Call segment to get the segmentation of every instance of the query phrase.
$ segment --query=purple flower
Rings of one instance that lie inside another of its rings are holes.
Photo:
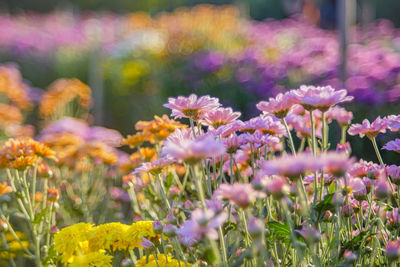
[[[146,250],[151,248],[154,247],[154,244],[149,240],[144,237],[142,237],[142,242],[138,244],[140,245]]]
[[[353,118],[353,113],[348,111],[343,108],[338,106],[335,106],[331,108],[326,112],[326,118],[329,119],[334,119],[342,126],[346,126],[350,124]]]
[[[221,126],[229,124],[235,121],[240,117],[241,113],[239,112],[235,112],[230,108],[219,108],[209,111],[204,114],[204,118],[202,120],[202,124],[208,126],[212,129],[216,129],[220,127]]]
[[[392,165],[387,169],[387,173],[391,178],[393,183],[397,185],[400,185],[400,166]]]
[[[191,246],[198,242],[205,237],[215,240],[219,238],[216,229],[224,223],[227,218],[227,214],[223,212],[221,213],[216,213],[210,209],[204,211],[198,208],[193,211],[189,220],[185,221],[181,227],[176,231],[182,244],[186,246]]]
[[[399,259],[400,255],[400,242],[399,240],[395,240],[393,241],[389,241],[386,247],[386,255],[389,260],[390,261],[394,261]]]
[[[283,93],[285,94],[280,93],[274,98],[269,98],[268,102],[264,101],[262,101],[257,104],[257,108],[261,111],[272,114],[279,118],[283,118],[287,116],[288,113],[293,106],[293,105],[297,104],[297,101],[294,94],[290,92]]]
[[[383,149],[398,152],[396,153],[400,153],[400,139],[398,138],[385,144],[382,148]]]
[[[142,163],[141,167],[136,168],[131,174],[136,174],[144,172],[145,173],[150,173],[154,175],[156,175],[160,174],[162,170],[172,164],[174,161],[173,159],[169,158],[165,157],[167,158],[161,158],[156,160],[152,162],[146,162]]]
[[[301,230],[295,230],[296,232],[302,236],[307,243],[312,244],[317,242],[320,240],[321,236],[320,232],[316,229],[310,225],[305,225],[307,226],[303,226]]]

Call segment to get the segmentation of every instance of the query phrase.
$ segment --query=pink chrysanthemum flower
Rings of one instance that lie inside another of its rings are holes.
[[[165,141],[165,142],[169,142],[178,143],[188,139],[194,139],[193,132],[193,130],[188,128],[189,129],[180,128],[182,129],[175,129],[175,131],[169,135]],[[197,128],[195,128],[195,132],[197,132]]]
[[[231,154],[235,153],[240,146],[244,144],[245,141],[241,138],[235,134],[232,135],[221,139],[222,141],[222,142],[226,148],[227,153]]]
[[[216,109],[220,106],[219,100],[208,95],[200,97],[192,93],[189,97],[179,96],[176,98],[169,98],[168,103],[163,106],[172,110],[171,116],[175,118],[191,118],[194,120],[201,118],[205,115],[206,112],[212,111]]]
[[[353,136],[358,134],[361,138],[365,136],[366,136],[371,139],[375,137],[380,133],[385,133],[388,128],[388,123],[386,118],[382,118],[379,116],[376,120],[371,123],[366,119],[363,120],[362,124],[352,124],[349,129],[348,133]]]
[[[400,153],[400,139],[398,138],[385,144],[382,148],[386,150],[394,151],[398,153]]]
[[[224,125],[215,130],[215,135],[219,135],[223,137],[227,137],[231,135],[236,133],[237,131],[241,131],[243,127],[244,123],[242,121],[238,120],[237,120],[225,125]],[[209,131],[210,133],[210,130]]]
[[[387,117],[388,124],[388,128],[393,132],[398,131],[400,130],[400,115],[391,115]]]
[[[214,197],[217,199],[221,199],[228,200],[233,204],[243,208],[245,208],[254,203],[258,197],[265,197],[265,194],[261,192],[255,191],[251,185],[252,184],[241,184],[235,183],[237,184],[221,184],[218,188],[214,193]]]
[[[273,146],[279,143],[280,143],[280,139],[278,137],[270,135],[271,134],[264,134],[257,130],[257,131],[251,134],[252,133],[245,133],[240,135],[239,137],[242,141],[242,144],[251,144],[258,145],[257,147],[265,145],[268,145]]]
[[[301,139],[303,138],[307,138],[311,137],[311,121],[309,117],[310,116],[302,116],[295,114],[289,114],[286,119],[287,122],[290,128],[294,129],[296,132],[297,137]],[[318,119],[315,124],[316,128],[316,137],[321,138],[322,138],[322,125]]]
[[[221,126],[226,125],[235,121],[241,116],[241,112],[235,112],[230,108],[217,108],[217,109],[209,111],[204,114],[204,118],[202,120],[202,124],[203,124],[212,128],[210,129],[216,129],[220,127]]]
[[[347,110],[343,108],[338,106],[335,106],[331,108],[326,112],[326,118],[329,119],[335,119],[341,127],[342,126],[346,126],[350,124],[353,118],[353,113],[348,111]]]
[[[336,176],[341,176],[352,166],[355,161],[354,157],[349,159],[348,154],[334,151],[330,151],[319,155],[318,160],[320,162],[323,169],[325,173],[330,173]]]
[[[208,209],[204,211],[198,208],[191,213],[190,219],[183,223],[183,224],[176,232],[180,240],[183,244],[187,246],[191,246],[200,241],[202,238],[207,237],[214,240],[218,239],[218,232],[215,230],[225,222],[227,218],[227,214],[225,212],[215,213],[212,209]]]
[[[151,162],[146,162],[142,163],[141,167],[136,168],[131,174],[136,174],[144,172],[146,173],[150,173],[154,175],[161,173],[162,169],[169,166],[170,165],[174,162],[174,160],[169,158],[161,158]]]
[[[259,116],[254,118],[253,118],[248,121],[244,122],[243,128],[242,131],[245,132],[253,133],[258,130],[265,134],[275,135],[281,137],[287,135],[286,130],[284,126],[281,121],[276,118],[274,118],[271,116]]]
[[[313,172],[319,170],[321,167],[321,163],[314,158],[312,154],[308,153],[299,153],[296,157],[292,155],[284,155],[271,160],[260,160],[258,165],[260,166],[260,175],[278,175],[290,178],[291,179],[297,179],[301,176],[309,172]]]
[[[260,102],[256,105],[259,110],[267,113],[274,114],[277,118],[282,118],[286,117],[288,113],[293,106],[293,105],[297,104],[297,101],[294,94],[290,91],[290,92],[283,93],[285,94],[280,93],[274,98],[269,98],[268,102],[266,101],[262,101]]]
[[[167,139],[164,144],[161,150],[161,155],[168,157],[173,158],[179,161],[184,161],[190,163],[195,163],[203,159],[211,157],[216,157],[220,156],[225,152],[225,148],[222,142],[216,141],[214,137],[210,135],[204,135],[193,139]]]
[[[318,109],[324,112],[328,110],[331,107],[339,103],[351,101],[354,98],[351,96],[347,96],[347,90],[344,89],[340,90],[336,90],[330,86],[319,87],[302,85],[299,89],[295,90],[291,90],[297,100],[305,109],[309,110],[313,110]]]

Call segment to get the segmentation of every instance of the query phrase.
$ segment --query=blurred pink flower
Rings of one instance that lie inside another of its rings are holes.
[[[391,115],[387,117],[388,125],[389,129],[392,131],[399,131],[400,129],[400,115]]]
[[[216,157],[220,156],[225,152],[225,148],[222,142],[217,141],[213,136],[209,135],[205,135],[192,139],[179,139],[175,138],[171,139],[168,138],[164,143],[161,152],[162,155],[168,157],[173,158],[179,161],[183,161],[191,163],[195,163],[203,159],[211,157]]]
[[[223,137],[227,137],[231,135],[231,134],[235,134],[238,131],[242,130],[244,123],[242,122],[243,121],[237,120],[225,125],[224,125],[218,128],[215,132],[216,135],[220,135]]]
[[[326,118],[329,119],[335,119],[338,123],[339,125],[344,126],[349,125],[351,122],[353,118],[353,113],[348,111],[347,110],[343,108],[338,106],[335,106],[331,108],[326,112]]]
[[[220,106],[219,100],[208,95],[199,97],[195,94],[191,94],[191,95],[187,97],[181,96],[176,97],[178,98],[169,98],[168,103],[163,106],[172,110],[171,116],[175,118],[191,118],[195,120],[200,118],[204,118],[206,112],[212,111],[216,109]]]
[[[323,153],[319,155],[317,161],[319,161],[322,168],[324,172],[334,174],[332,175],[338,176],[342,176],[355,162],[355,158],[349,158],[347,153],[332,151],[328,151],[330,152]]]
[[[214,193],[214,197],[217,199],[229,200],[231,203],[243,208],[247,207],[255,202],[258,197],[264,197],[265,195],[264,193],[255,191],[251,185],[252,184],[242,184],[236,183],[234,184],[221,184],[218,188]]]
[[[192,211],[190,219],[184,222],[183,224],[176,232],[182,244],[186,246],[191,246],[200,241],[202,238],[207,237],[214,240],[218,239],[218,232],[215,230],[225,222],[227,218],[227,214],[223,212],[221,213],[216,213],[212,210],[207,208],[206,212],[199,208],[198,208]]]
[[[251,134],[252,133],[245,133],[240,135],[239,138],[240,139],[242,144],[256,144],[260,146],[267,145],[273,146],[279,143],[280,143],[280,139],[278,137],[270,135],[271,134],[264,134],[257,130],[257,131]]]
[[[227,153],[231,154],[236,152],[239,147],[244,144],[245,140],[239,136],[238,136],[235,134],[232,135],[221,139],[227,151]]]
[[[154,175],[155,175],[159,174],[162,170],[164,168],[172,164],[174,161],[173,159],[165,157],[166,158],[161,158],[156,160],[152,162],[146,162],[142,163],[140,167],[136,168],[131,174],[146,173],[150,173]]]
[[[400,166],[392,165],[387,169],[387,173],[391,178],[393,183],[397,185],[400,185]]]
[[[347,102],[353,100],[353,96],[347,96],[347,91],[343,89],[341,90],[336,90],[330,86],[319,87],[302,85],[299,89],[292,91],[296,99],[305,109],[310,110],[318,109],[324,112],[328,110],[331,107],[335,105],[343,102]]]
[[[398,260],[400,256],[400,242],[399,240],[395,240],[393,241],[389,241],[386,247],[386,256],[390,262]]]
[[[258,130],[262,132],[264,134],[268,134],[275,135],[280,137],[286,135],[286,130],[284,126],[280,120],[271,116],[266,115],[263,115],[253,118],[248,121],[244,122],[243,128],[242,131],[245,132],[253,133]]]
[[[352,124],[349,129],[348,133],[353,136],[358,134],[361,138],[365,136],[366,136],[371,139],[375,137],[380,133],[385,133],[388,128],[388,123],[386,118],[382,118],[379,116],[376,120],[371,123],[366,119],[363,120],[362,124]]]

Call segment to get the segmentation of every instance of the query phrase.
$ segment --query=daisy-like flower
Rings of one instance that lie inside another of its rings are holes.
[[[382,148],[386,150],[394,151],[398,153],[400,153],[400,139],[398,138],[385,144]]]
[[[220,142],[216,140],[213,136],[209,135],[204,135],[193,139],[188,139],[168,138],[164,144],[161,150],[161,154],[168,157],[173,158],[179,161],[182,161],[190,163],[194,163],[198,162],[203,159],[211,157],[217,157],[221,155],[225,152],[225,146]]]
[[[387,117],[388,124],[388,128],[392,131],[399,131],[400,129],[400,115],[391,115]]]
[[[217,109],[209,111],[204,114],[204,118],[202,120],[202,124],[208,126],[213,129],[217,129],[221,126],[231,123],[235,121],[240,117],[241,113],[239,112],[235,112],[230,108],[217,108]]]
[[[289,127],[293,128],[296,132],[297,137],[301,139],[303,138],[307,138],[311,137],[311,121],[308,115],[301,116],[296,114],[289,114],[286,119],[287,123],[288,123]],[[320,120],[316,120],[315,124],[316,128],[316,135],[318,138],[322,138],[322,124]]]
[[[327,111],[331,107],[335,105],[343,102],[347,102],[353,100],[353,96],[347,96],[347,90],[344,89],[340,90],[336,90],[330,86],[319,87],[302,85],[299,89],[291,91],[295,96],[295,99],[306,109],[311,111],[317,109],[321,110],[323,112]]]
[[[240,146],[244,144],[245,141],[240,137],[235,134],[232,135],[221,139],[222,141],[222,142],[226,148],[227,153],[231,154],[235,153]]]
[[[227,214],[225,212],[215,213],[212,209],[208,209],[205,211],[197,207],[191,214],[190,219],[183,223],[182,227],[178,228],[176,232],[180,240],[183,244],[187,246],[191,246],[197,242],[199,242],[202,238],[207,237],[214,240],[218,239],[218,232],[215,230],[225,222],[227,218]]]
[[[151,173],[152,175],[156,175],[162,172],[162,170],[166,167],[170,165],[174,162],[174,160],[169,158],[163,158],[150,162],[146,162],[142,163],[141,167],[136,168],[131,174],[137,174],[142,172]]]
[[[294,94],[290,91],[290,92],[283,93],[285,94],[280,93],[274,98],[269,98],[268,102],[266,101],[262,101],[260,102],[256,105],[259,110],[267,113],[274,114],[277,118],[282,118],[286,117],[289,112],[293,106],[293,105],[297,104],[297,101]]]
[[[177,267],[185,265],[182,261],[179,261],[171,256],[167,256],[167,261],[165,256],[163,255],[159,255],[156,260],[155,256],[151,254],[147,256],[146,255],[139,259],[135,265],[137,267]],[[193,266],[189,263],[187,263],[187,266]]]
[[[257,131],[252,134],[250,133],[245,133],[240,135],[239,137],[242,141],[243,144],[248,144],[246,143],[258,145],[258,147],[264,145],[268,145],[272,146],[276,145],[280,143],[280,139],[278,137],[270,135],[271,134],[264,134],[259,131]]]
[[[2,182],[4,183],[0,183],[0,195],[2,195],[7,193],[12,192],[12,188],[9,186],[7,182]]]
[[[382,118],[379,116],[376,120],[371,123],[366,119],[363,120],[362,124],[352,124],[349,129],[348,133],[353,136],[358,134],[361,138],[365,136],[366,136],[371,139],[375,137],[380,133],[385,133],[388,128],[388,123],[386,118]]]
[[[231,135],[236,133],[237,131],[241,131],[243,128],[244,123],[242,121],[238,120],[237,120],[225,125],[224,125],[215,130],[215,135],[219,135],[223,137],[227,137]],[[210,133],[210,130],[209,131]]]
[[[75,257],[74,258],[72,262],[67,265],[73,267],[88,266],[111,267],[113,267],[112,262],[113,256],[109,255],[105,253],[105,250],[99,250],[99,251],[84,253],[86,254],[79,254]]]
[[[191,118],[194,120],[204,117],[205,113],[212,111],[216,109],[220,106],[219,100],[208,95],[200,97],[192,93],[189,97],[179,96],[176,98],[169,98],[168,103],[163,106],[172,110],[171,116],[175,118]]]
[[[255,191],[251,184],[241,184],[238,183],[234,184],[221,184],[218,189],[214,193],[214,198],[219,199],[229,200],[231,203],[243,208],[245,208],[254,203],[258,197],[263,197],[266,195],[261,192]]]
[[[341,127],[342,126],[346,126],[350,124],[353,118],[353,113],[348,111],[347,110],[343,108],[338,106],[335,106],[331,108],[326,112],[326,118],[329,119],[335,119]]]
[[[284,126],[279,119],[275,118],[271,116],[263,115],[265,116],[260,116],[253,118],[248,121],[244,122],[243,128],[242,131],[245,132],[253,133],[258,130],[265,134],[275,135],[281,137],[285,135],[286,135],[286,130]]]
[[[123,251],[123,250],[127,249],[128,245],[122,237],[123,237],[130,226],[123,224],[115,222],[116,223],[108,223],[99,225],[95,227],[90,231],[94,232],[89,240],[89,246],[92,251],[95,251],[101,249],[105,249],[111,251],[119,250]]]

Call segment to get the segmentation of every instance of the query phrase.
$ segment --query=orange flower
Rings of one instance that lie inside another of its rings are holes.
[[[75,99],[77,99],[80,106],[87,109],[91,106],[92,101],[90,88],[79,80],[77,79],[58,79],[50,85],[47,91],[43,96],[41,104],[39,110],[41,116],[46,117],[57,113],[63,110],[67,104]]]
[[[56,202],[58,200],[59,196],[60,193],[58,189],[54,188],[47,188],[47,197],[48,201],[52,202]]]
[[[150,134],[152,133],[139,132],[133,135],[128,135],[127,138],[124,138],[121,143],[123,145],[127,145],[132,148],[138,147],[139,146],[145,142],[155,143],[154,142],[154,135]]]
[[[45,145],[30,138],[19,138],[17,139],[9,139],[0,149],[0,168],[24,169],[37,163],[40,158],[48,158],[56,160],[55,156],[55,152]]]
[[[140,153],[143,158],[143,161],[148,162],[148,161],[152,161],[156,160],[156,149],[149,147],[143,147],[139,149]]]
[[[35,202],[37,203],[42,201],[43,197],[43,193],[41,192],[36,192],[35,195]]]
[[[7,193],[12,192],[12,188],[9,186],[7,182],[2,182],[4,183],[0,183],[0,195],[2,195]]]
[[[29,109],[32,105],[30,98],[29,100],[28,92],[29,88],[23,81],[20,73],[18,69],[13,67],[6,66],[2,65],[4,66],[0,66],[0,93],[5,95],[11,102],[21,109]]]

